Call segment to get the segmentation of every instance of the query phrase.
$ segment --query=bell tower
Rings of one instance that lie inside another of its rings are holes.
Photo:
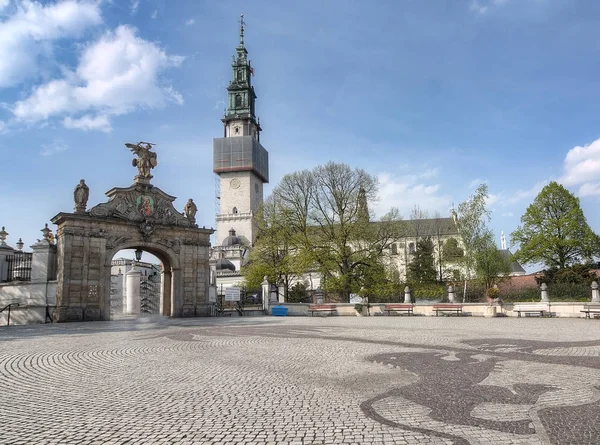
[[[268,153],[260,143],[261,128],[255,112],[256,95],[251,82],[254,71],[244,44],[244,18],[242,13],[240,20],[240,40],[232,61],[232,75],[228,88],[228,105],[222,120],[224,127],[223,137],[213,139],[213,170],[219,177],[220,196],[219,209],[216,218],[216,245],[220,247],[231,229],[235,229],[237,235],[245,245],[251,246],[255,238],[255,228],[253,222],[253,216],[263,200],[263,185],[268,182]]]

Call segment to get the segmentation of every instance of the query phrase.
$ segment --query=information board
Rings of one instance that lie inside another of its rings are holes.
[[[230,287],[225,290],[225,301],[240,301],[241,289],[238,287]]]

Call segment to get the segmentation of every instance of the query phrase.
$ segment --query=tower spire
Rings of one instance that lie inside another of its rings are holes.
[[[246,24],[244,20],[244,15],[245,14],[241,13],[239,22],[240,24],[240,46],[244,46],[244,25]]]

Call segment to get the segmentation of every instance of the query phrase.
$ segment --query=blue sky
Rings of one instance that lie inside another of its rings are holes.
[[[407,219],[413,206],[447,215],[451,205],[462,201],[484,180],[490,188],[491,226],[497,238],[514,230],[527,206],[550,179],[560,181],[579,197],[591,227],[600,232],[600,125],[600,40],[596,37],[600,21],[600,2],[589,0],[379,0],[373,3],[357,0],[254,1],[168,0],[42,1],[0,0],[0,158],[0,225],[6,226],[11,246],[21,237],[28,246],[41,236],[40,229],[59,211],[73,211],[72,190],[82,177],[90,187],[89,207],[105,200],[104,193],[112,187],[131,185],[135,172],[125,142],[150,141],[156,143],[159,165],[154,171],[154,184],[176,197],[180,209],[191,196],[198,205],[198,224],[214,227],[214,175],[212,171],[212,137],[220,137],[232,54],[238,42],[239,13],[246,15],[246,45],[255,70],[254,85],[258,96],[257,109],[263,129],[261,141],[270,153],[270,190],[284,174],[333,160],[361,167],[380,178],[380,200],[374,209],[380,214],[396,205]]]

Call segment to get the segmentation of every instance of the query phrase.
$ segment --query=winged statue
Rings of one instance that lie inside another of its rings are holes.
[[[149,171],[157,166],[157,154],[151,150],[155,144],[148,142],[143,142],[143,141],[136,144],[126,143],[125,146],[129,148],[137,157],[132,160],[132,165],[138,168],[138,176],[136,177],[147,179],[153,178]]]

